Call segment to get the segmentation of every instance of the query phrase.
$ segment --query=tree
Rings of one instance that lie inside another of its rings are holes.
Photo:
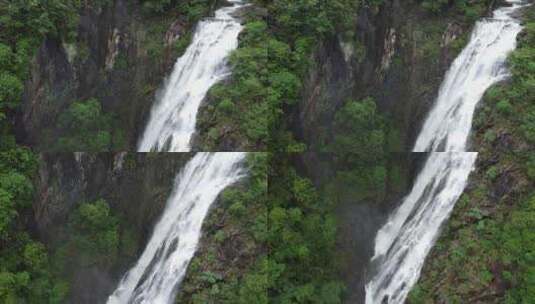
[[[96,99],[90,99],[86,101],[78,101],[71,104],[67,110],[60,115],[59,120],[59,125],[62,130],[63,135],[59,138],[56,150],[67,151],[90,151],[94,152],[110,150],[112,142],[111,131],[111,118],[103,113],[101,105]]]
[[[4,72],[0,74],[0,111],[4,108],[13,108],[18,105],[23,89],[23,85],[20,79],[13,75],[9,73]]]
[[[101,199],[91,203],[82,203],[69,218],[68,229],[68,239],[64,247],[60,251],[68,253],[66,264],[87,266],[95,264],[101,265],[106,267],[112,265],[117,257],[118,247],[119,243],[118,218],[112,214],[108,203]]]

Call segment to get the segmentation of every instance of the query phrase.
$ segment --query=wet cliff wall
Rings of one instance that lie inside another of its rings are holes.
[[[162,85],[174,62],[187,46],[196,22],[202,15],[196,15],[178,6],[169,8],[160,13],[148,12],[141,1],[114,0],[101,5],[89,2],[81,6],[76,39],[70,44],[55,38],[49,37],[44,40],[31,65],[30,76],[25,85],[22,108],[17,118],[17,136],[20,143],[34,147],[40,151],[65,150],[57,145],[58,138],[65,136],[68,131],[60,123],[60,116],[76,101],[86,101],[93,98],[97,100],[102,115],[107,117],[111,141],[98,150],[135,150],[137,142],[147,119],[158,88]],[[213,12],[219,1],[203,1],[202,14],[208,15]]]

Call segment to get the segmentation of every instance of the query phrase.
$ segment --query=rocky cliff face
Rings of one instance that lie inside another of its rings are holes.
[[[122,218],[121,226],[132,230],[135,239],[134,252],[122,253],[118,265],[113,265],[109,270],[96,267],[81,267],[73,270],[71,286],[71,303],[101,303],[109,295],[119,279],[132,264],[143,249],[155,222],[160,215],[170,194],[177,173],[192,155],[188,153],[158,154],[116,153],[87,154],[83,153],[62,153],[60,154],[41,154],[39,172],[35,184],[37,192],[34,204],[34,217],[36,232],[44,243],[49,247],[62,242],[62,238],[69,214],[82,203],[104,198],[109,204],[113,212]]]
[[[333,122],[336,111],[348,100],[358,100],[371,96],[375,99],[381,112],[387,117],[394,140],[388,144],[391,151],[410,151],[420,125],[436,95],[443,76],[452,61],[465,44],[472,24],[452,17],[436,16],[424,11],[419,4],[411,1],[388,0],[376,10],[364,8],[360,11],[353,31],[326,39],[317,49],[312,60],[314,66],[310,71],[305,83],[301,102],[294,116],[293,124],[295,131],[314,151],[325,145],[336,131],[333,127]]]
[[[76,42],[69,44],[50,38],[45,40],[36,54],[25,89],[22,110],[18,118],[18,138],[20,142],[36,148],[40,151],[49,151],[52,144],[56,142],[62,131],[58,126],[58,116],[74,101],[95,98],[101,102],[104,113],[110,113],[113,118],[113,133],[115,150],[135,150],[136,144],[150,112],[156,90],[162,85],[164,77],[169,73],[173,63],[187,44],[194,22],[188,22],[184,16],[185,12],[173,11],[153,16],[144,14],[139,1],[113,0],[105,9],[87,4],[81,9]],[[217,1],[211,3],[212,11]]]

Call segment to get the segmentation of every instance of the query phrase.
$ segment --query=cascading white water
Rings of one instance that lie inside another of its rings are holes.
[[[204,20],[198,23],[191,45],[187,49],[183,56],[178,59],[171,74],[151,111],[150,119],[138,146],[138,152],[160,151],[186,152],[190,150],[190,142],[195,130],[198,110],[209,89],[215,84],[229,75],[230,71],[227,63],[229,54],[238,47],[238,36],[243,27],[233,14],[244,5],[240,0],[228,0],[234,5],[220,9],[215,12],[215,17]]]
[[[498,9],[493,13],[493,17],[480,20],[475,26],[469,43],[455,60],[446,75],[440,89],[439,94],[434,106],[426,120],[418,137],[414,148],[414,152],[437,151],[466,151],[467,140],[472,124],[473,116],[476,106],[487,89],[494,84],[508,77],[509,73],[505,64],[508,54],[516,48],[516,37],[522,28],[518,21],[510,15],[522,5],[519,1],[507,1],[513,6]]]
[[[125,275],[114,292],[108,299],[107,304],[125,304],[129,303],[144,304],[167,304],[174,303],[178,286],[185,274],[188,265],[195,252],[201,233],[202,223],[211,205],[222,190],[242,178],[245,174],[242,163],[247,153],[239,152],[221,152],[219,153],[198,153],[190,160],[176,178],[172,194],[168,200],[163,214],[155,226],[151,237],[144,251],[138,261]]]
[[[463,192],[477,157],[477,153],[466,152],[468,138],[476,105],[489,87],[507,77],[508,71],[505,64],[507,56],[516,46],[516,36],[523,28],[511,14],[523,5],[521,1],[507,0],[513,6],[499,9],[493,12],[493,17],[481,20],[476,24],[469,43],[454,62],[447,73],[434,106],[426,120],[415,144],[414,152],[437,151],[449,151],[430,153],[410,192],[403,200],[398,208],[390,215],[386,224],[378,231],[375,241],[375,254],[372,260],[373,276],[366,285],[366,304],[388,303],[393,304],[400,304],[404,302],[408,294],[418,279],[426,257],[439,235],[441,226],[447,221],[458,199]]]
[[[417,281],[426,256],[435,242],[441,226],[448,218],[456,202],[464,190],[469,174],[472,170],[478,153],[468,152],[440,152],[431,153],[424,167],[418,176],[411,192],[403,201],[399,208],[392,213],[388,221],[378,232],[375,242],[375,255],[372,260],[377,268],[377,273],[366,286],[366,304],[380,304],[385,298],[389,300],[385,303],[403,303],[411,288]]]

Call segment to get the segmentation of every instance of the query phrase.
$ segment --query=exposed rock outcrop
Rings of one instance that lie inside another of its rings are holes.
[[[76,41],[68,44],[53,38],[47,37],[39,49],[31,67],[30,76],[26,83],[21,112],[17,119],[18,141],[42,151],[49,151],[63,131],[58,125],[58,116],[74,101],[95,98],[101,102],[104,113],[110,114],[113,118],[113,135],[121,142],[112,149],[133,151],[148,118],[155,94],[170,70],[180,51],[175,45],[188,32],[193,30],[195,21],[187,22],[184,16],[187,12],[170,11],[155,18],[143,12],[141,3],[137,1],[113,0],[104,9],[87,4],[81,9]],[[214,11],[217,0],[213,0],[209,6]]]

